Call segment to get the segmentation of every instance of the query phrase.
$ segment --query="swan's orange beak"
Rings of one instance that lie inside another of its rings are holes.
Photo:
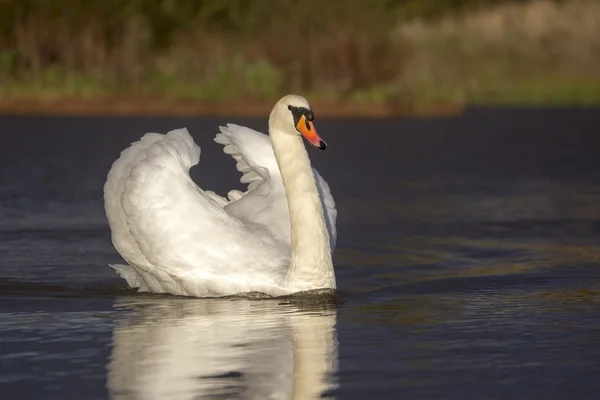
[[[296,125],[297,130],[305,137],[308,142],[322,150],[325,150],[327,146],[325,142],[321,139],[316,130],[312,122],[307,119],[303,114]]]

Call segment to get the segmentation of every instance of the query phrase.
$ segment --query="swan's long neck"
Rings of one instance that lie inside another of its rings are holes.
[[[323,207],[319,195],[309,158],[302,139],[299,135],[285,133],[271,130],[270,135],[277,162],[282,175],[289,208],[291,228],[291,263],[288,271],[283,281],[284,286],[300,290],[323,289],[334,289],[336,286],[330,246],[329,236],[326,226]]]

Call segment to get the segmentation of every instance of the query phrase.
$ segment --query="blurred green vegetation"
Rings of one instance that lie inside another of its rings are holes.
[[[112,96],[187,99],[217,102],[253,99],[270,100],[292,91],[325,100],[373,104],[481,103],[600,104],[600,2],[594,0],[534,1],[484,0],[365,0],[345,2],[302,0],[0,0],[0,99],[28,99],[94,98]]]

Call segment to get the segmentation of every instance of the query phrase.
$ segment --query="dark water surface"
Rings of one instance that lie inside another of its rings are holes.
[[[187,126],[203,150],[200,165],[192,169],[193,178],[203,187],[223,192],[240,186],[233,161],[211,140],[219,123],[234,122],[265,130],[264,119],[208,118],[0,118],[0,399],[292,399],[311,399],[320,395],[344,399],[513,399],[596,399],[600,394],[600,110],[483,110],[471,110],[459,118],[376,120],[317,120],[317,127],[329,146],[327,152],[310,151],[313,162],[330,184],[339,209],[336,270],[340,295],[338,301],[196,299],[134,294],[106,265],[121,261],[112,245],[101,198],[105,175],[121,150],[144,133]]]

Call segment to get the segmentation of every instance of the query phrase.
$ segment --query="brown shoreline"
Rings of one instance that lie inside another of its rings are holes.
[[[0,114],[28,116],[41,115],[66,116],[147,116],[151,115],[162,116],[230,116],[251,117],[268,115],[273,105],[274,101],[232,101],[220,103],[208,103],[180,100],[124,99],[69,99],[47,100],[18,99],[10,100],[0,100]],[[353,117],[380,118],[404,116],[454,116],[462,114],[463,106],[459,104],[445,104],[434,106],[400,105],[402,106],[383,105],[365,106],[350,102],[335,102],[311,101],[312,107],[318,116],[334,118],[339,117]]]

